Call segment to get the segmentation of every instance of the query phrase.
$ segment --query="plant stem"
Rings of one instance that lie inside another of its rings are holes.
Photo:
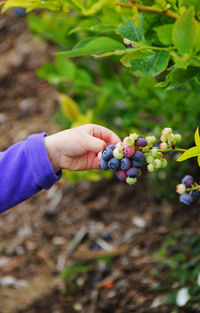
[[[164,11],[160,11],[151,7],[138,4],[134,2],[133,2],[129,4],[130,3],[125,3],[117,2],[117,6],[118,5],[131,8],[132,7],[134,6],[138,8],[139,11],[149,12],[150,13],[154,13],[158,14],[165,15],[174,19],[178,19],[179,17],[179,15],[175,13],[165,10]]]
[[[200,189],[200,185],[196,186],[198,187],[187,188],[186,191],[190,191],[199,190]]]
[[[187,151],[187,149],[175,148],[174,149],[170,148],[169,150],[168,148],[166,152],[183,152]]]

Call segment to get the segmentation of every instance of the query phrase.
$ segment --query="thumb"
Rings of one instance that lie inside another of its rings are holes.
[[[107,144],[106,143],[106,142],[102,140],[95,137],[89,136],[87,136],[87,141],[86,141],[87,143],[85,148],[89,151],[97,153],[103,150]]]

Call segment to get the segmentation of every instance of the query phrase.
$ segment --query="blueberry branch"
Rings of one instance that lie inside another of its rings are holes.
[[[135,6],[140,11],[148,12],[150,13],[154,13],[162,15],[165,15],[174,19],[178,19],[179,17],[179,15],[175,13],[165,10],[164,11],[160,11],[151,7],[142,5],[135,3],[135,1],[132,1],[132,3],[125,3],[117,2],[117,5],[125,7],[127,7],[131,8]]]

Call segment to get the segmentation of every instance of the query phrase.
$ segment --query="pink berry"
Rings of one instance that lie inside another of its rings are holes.
[[[123,148],[123,152],[126,157],[132,157],[135,151],[135,148],[131,146],[126,146]]]

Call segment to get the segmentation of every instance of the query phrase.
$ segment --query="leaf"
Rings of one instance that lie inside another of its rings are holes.
[[[80,41],[72,50],[68,51],[58,52],[57,54],[66,56],[71,57],[86,55],[101,53],[118,50],[126,50],[125,46],[123,44],[118,41],[108,37],[102,37],[89,37]]]
[[[156,84],[155,87],[167,87],[167,90],[171,90],[172,89],[177,88],[194,77],[199,73],[199,68],[195,67],[189,67],[185,70],[186,69],[175,68],[169,72],[169,73],[167,76],[165,81]]]
[[[182,8],[180,7],[185,7],[187,9],[192,7],[193,6],[195,14],[197,14],[200,8],[199,0],[179,0],[179,7]]]
[[[160,42],[163,43],[163,44],[169,46],[167,45],[172,45],[172,31],[174,24],[165,24],[167,25],[163,25],[155,28],[154,29],[156,32],[158,36]]]
[[[63,113],[67,118],[70,122],[73,122],[77,120],[81,114],[79,108],[77,104],[72,98],[65,94],[61,94],[60,97],[61,109]]]
[[[141,75],[141,73],[146,75],[149,76],[155,76],[159,74],[165,70],[168,64],[170,56],[168,52],[164,51],[158,51],[156,52],[151,53],[145,52],[141,53],[143,52],[130,53],[124,56],[121,60],[122,63],[126,66],[131,67],[131,69],[134,73]]]
[[[67,1],[63,0],[47,0],[43,1],[39,0],[7,0],[4,6],[3,7],[2,12],[4,12],[9,9],[15,7],[22,7],[27,9],[27,11],[30,11],[37,8],[43,8],[48,9],[54,11],[61,10],[64,12],[68,12],[68,5]]]
[[[118,32],[121,36],[132,41],[137,42],[141,42],[143,37],[143,27],[142,18],[142,14],[140,14],[139,21],[139,25],[137,28],[136,26],[134,22],[135,21],[130,21],[126,24],[122,26]]]
[[[184,11],[182,15],[178,18],[174,25],[172,33],[172,37],[174,45],[178,50],[181,54],[186,54],[184,53],[192,54],[196,41],[196,40],[198,33],[198,23],[194,18],[194,13],[192,8],[189,9]]]
[[[91,270],[90,266],[86,264],[82,263],[78,263],[70,265],[62,270],[61,275],[64,280],[68,280],[79,274],[83,274],[86,273]]]
[[[89,30],[90,31],[102,33],[103,32],[110,32],[115,30],[115,27],[114,27],[110,25],[101,23],[97,23],[97,21],[91,19],[89,20],[84,20],[79,23],[75,28],[71,29],[71,31],[67,34],[70,35],[79,31],[85,30]]]
[[[200,140],[199,131],[199,127],[198,127],[195,133],[195,143],[198,148],[200,148]]]
[[[177,160],[179,162],[181,162],[187,159],[198,156],[199,154],[200,156],[200,150],[199,148],[195,146],[196,147],[193,147],[184,152]]]

